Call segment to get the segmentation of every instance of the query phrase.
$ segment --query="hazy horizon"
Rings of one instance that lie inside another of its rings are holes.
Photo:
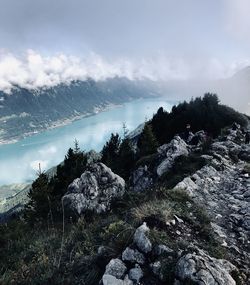
[[[46,86],[53,86],[61,82],[90,77],[97,80],[117,76],[125,76],[131,79],[147,78],[157,80],[217,79],[229,77],[242,68],[250,65],[250,40],[248,33],[250,26],[250,2],[243,0],[200,1],[196,0],[181,1],[159,0],[152,1],[148,0],[127,1],[115,0],[100,1],[96,0],[63,0],[59,1],[37,0],[0,0],[0,89],[8,92],[13,84],[28,88]]]

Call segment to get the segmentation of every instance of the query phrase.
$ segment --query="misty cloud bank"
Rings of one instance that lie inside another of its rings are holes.
[[[4,51],[0,52],[0,90],[10,94],[14,86],[30,89],[35,89],[45,87],[52,87],[62,83],[66,84],[76,80],[84,80],[91,78],[97,81],[115,77],[125,77],[131,80],[139,79],[137,80],[145,79],[166,81],[173,80],[186,80],[195,78],[212,79],[224,78],[230,76],[235,72],[243,67],[248,65],[250,62],[237,62],[233,63],[229,66],[214,58],[204,61],[194,60],[190,61],[186,59],[178,58],[167,58],[166,56],[159,54],[152,58],[137,60],[133,61],[125,58],[122,58],[110,61],[105,59],[101,56],[94,53],[90,53],[82,58],[61,53],[53,56],[45,56],[33,50],[29,50],[22,56],[17,56],[11,53]]]

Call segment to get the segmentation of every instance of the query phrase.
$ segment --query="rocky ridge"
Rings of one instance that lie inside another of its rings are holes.
[[[238,130],[238,136],[228,136],[225,141],[220,141],[214,142],[211,146],[211,151],[210,155],[204,157],[209,161],[208,165],[199,170],[176,185],[174,189],[180,189],[184,191],[193,198],[195,202],[205,207],[207,212],[211,219],[211,224],[214,231],[217,235],[222,245],[227,248],[230,255],[235,264],[240,268],[248,278],[248,282],[250,282],[249,276],[250,274],[250,244],[249,240],[250,236],[250,177],[247,162],[239,159],[243,152],[250,153],[250,145],[246,145],[234,142],[241,137],[242,133]]]
[[[174,264],[175,285],[193,284],[218,285],[250,284],[250,204],[250,178],[249,163],[250,145],[244,144],[244,134],[238,125],[228,130],[227,134],[218,138],[212,143],[207,151],[201,153],[201,157],[206,161],[206,165],[191,175],[186,177],[174,187],[172,191],[180,191],[187,194],[196,204],[205,209],[211,221],[210,225],[216,240],[227,253],[227,260],[219,259],[209,255],[196,241],[189,238],[190,234],[185,221],[175,216],[174,220],[167,222],[168,229],[172,231],[171,227],[175,227],[174,233],[178,240],[180,235],[185,235],[182,240],[187,240],[189,244],[185,250],[174,250],[163,244],[153,244],[148,237],[149,229],[145,223],[136,229],[132,244],[127,247],[115,261],[111,260],[106,269],[102,279],[103,284],[161,284],[160,281],[151,281],[155,278],[163,280],[164,259],[159,258],[161,249],[168,248],[165,252],[170,260],[175,256],[177,260]],[[170,143],[160,147],[157,156],[157,164],[153,173],[148,166],[141,166],[134,171],[131,181],[133,185],[132,190],[139,192],[153,187],[158,177],[170,170],[178,157],[187,156],[200,151],[202,139],[196,140],[197,144],[193,145],[187,143],[177,135]],[[122,273],[118,275],[107,269],[114,266],[115,268],[122,264]],[[204,132],[192,135],[191,142],[194,138],[203,136]],[[136,277],[131,277],[133,272]],[[158,248],[158,255],[156,254]]]
[[[104,285],[114,285],[153,284],[158,279],[163,281],[164,270],[163,265],[166,260],[171,261],[175,253],[180,257],[176,264],[175,271],[176,279],[175,277],[174,285],[178,285],[191,284],[186,282],[193,282],[192,284],[223,285],[237,285],[231,274],[237,272],[237,268],[227,260],[213,258],[197,247],[189,248],[190,253],[184,253],[180,252],[176,253],[165,245],[161,244],[156,245],[151,242],[148,236],[150,230],[145,223],[136,229],[133,238],[133,243],[124,249],[121,256],[110,260],[106,267],[105,272],[102,278],[101,283]],[[167,284],[163,282],[162,284]]]

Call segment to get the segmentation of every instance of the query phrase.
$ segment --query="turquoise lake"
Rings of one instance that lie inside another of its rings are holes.
[[[18,183],[30,181],[35,178],[38,167],[40,162],[42,170],[46,170],[62,161],[69,147],[73,147],[75,138],[78,140],[82,149],[87,151],[91,149],[100,151],[112,132],[122,134],[123,132],[123,123],[126,124],[128,131],[131,131],[147,119],[151,118],[158,108],[162,106],[167,110],[170,110],[173,104],[168,102],[166,98],[153,98],[149,99],[139,99],[97,114],[74,122],[68,125],[49,130],[26,138],[12,144],[0,146],[0,185],[14,183]]]

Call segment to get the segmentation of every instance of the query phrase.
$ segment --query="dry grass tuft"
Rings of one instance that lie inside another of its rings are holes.
[[[161,200],[154,200],[145,203],[138,207],[131,209],[131,213],[134,219],[135,217],[136,222],[142,222],[146,219],[144,218],[153,217],[165,223],[170,220],[171,214],[171,209],[170,205],[167,201]]]

